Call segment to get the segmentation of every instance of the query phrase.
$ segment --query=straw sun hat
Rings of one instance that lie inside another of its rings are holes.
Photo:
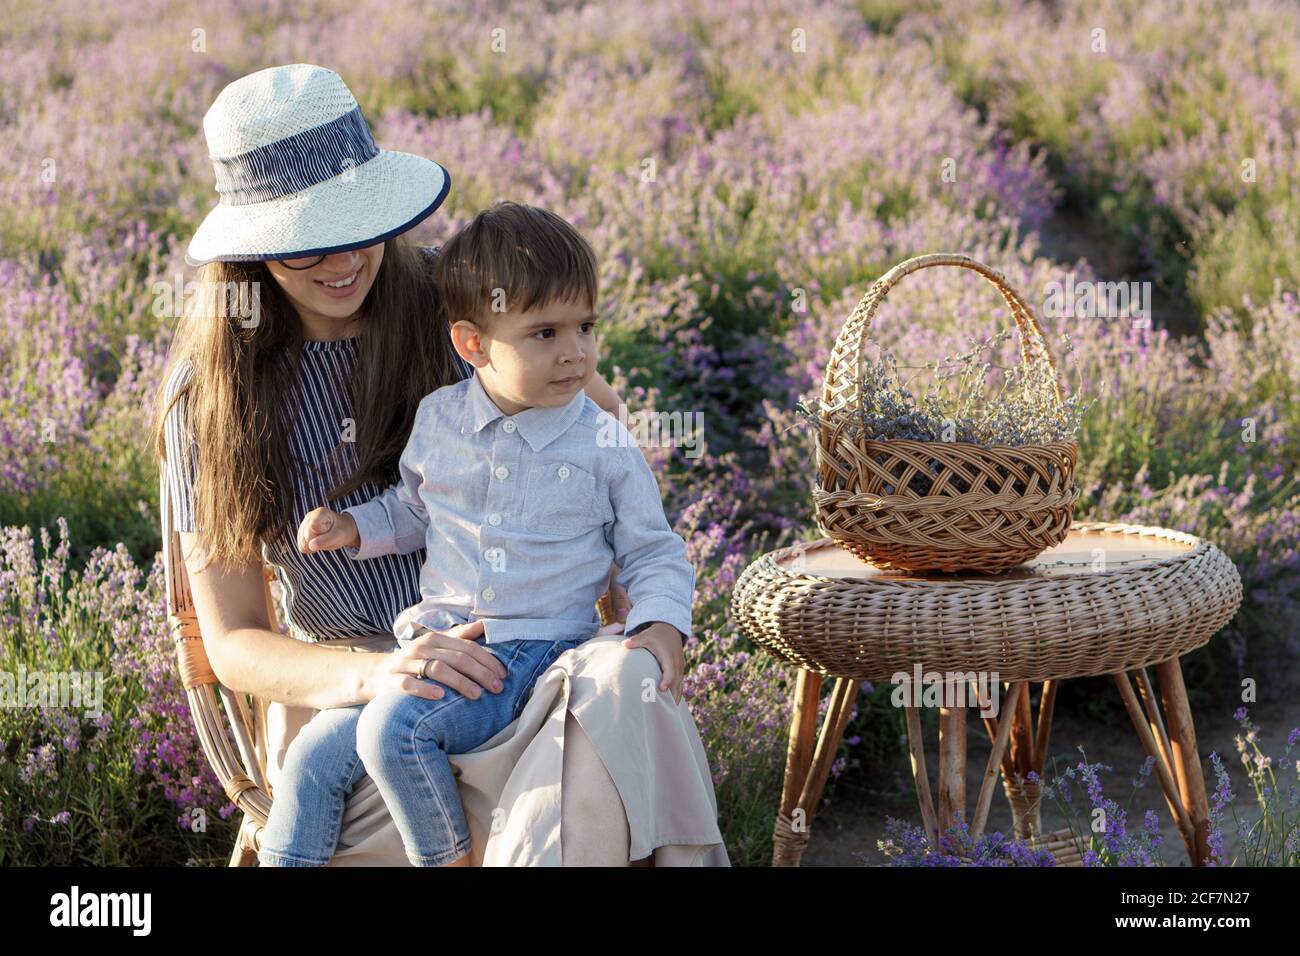
[[[408,230],[430,215],[444,200],[451,184],[448,172],[438,163],[410,154],[379,149],[353,95],[338,74],[316,65],[294,64],[257,71],[230,84],[221,92],[204,118],[204,132],[215,172],[220,203],[208,214],[189,243],[186,259],[191,266],[214,260],[243,261],[312,256],[371,246]]]

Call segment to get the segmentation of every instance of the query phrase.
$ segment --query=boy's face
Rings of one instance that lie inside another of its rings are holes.
[[[589,382],[595,371],[597,356],[595,340],[596,315],[588,303],[559,301],[525,312],[488,313],[480,323],[457,321],[451,328],[452,341],[462,358],[474,365],[488,394],[507,416],[532,406],[557,407],[565,405]]]

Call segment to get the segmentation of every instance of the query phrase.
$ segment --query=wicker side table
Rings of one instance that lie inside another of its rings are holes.
[[[740,577],[731,602],[731,616],[744,633],[778,659],[798,665],[783,790],[775,828],[774,865],[797,865],[861,681],[889,682],[899,674],[985,675],[1008,688],[997,718],[984,718],[993,746],[972,817],[966,816],[966,707],[940,707],[938,801],[934,803],[926,770],[919,705],[905,708],[909,744],[922,822],[932,839],[960,814],[976,837],[984,831],[999,770],[1018,836],[1052,847],[1061,862],[1077,862],[1077,851],[1059,833],[1041,833],[1038,790],[1026,775],[1043,772],[1057,686],[1067,678],[1112,674],[1141,743],[1154,760],[1156,774],[1193,864],[1208,861],[1208,799],[1178,657],[1205,644],[1234,615],[1243,594],[1235,566],[1218,548],[1194,536],[1166,529],[1114,524],[1074,524],[1066,540],[1025,565],[997,575],[886,573],[825,540],[770,552],[753,562]],[[825,676],[837,682],[814,748],[819,694]],[[1042,683],[1036,724],[1030,707],[1029,682]],[[1155,664],[1163,714],[1145,667]]]

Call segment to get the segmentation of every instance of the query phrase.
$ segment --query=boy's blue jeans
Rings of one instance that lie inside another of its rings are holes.
[[[585,642],[581,639],[557,641],[524,639],[488,645],[508,670],[499,694],[485,689],[476,701],[444,686],[444,697],[433,701],[396,691],[382,694],[364,705],[320,711],[290,744],[263,838],[258,862],[273,866],[317,866],[326,864],[336,850],[347,796],[366,774],[374,780],[400,833],[408,858],[414,866],[439,866],[456,861],[471,851],[469,830],[448,755],[469,752],[510,724],[523,709],[538,677],[562,653]]]

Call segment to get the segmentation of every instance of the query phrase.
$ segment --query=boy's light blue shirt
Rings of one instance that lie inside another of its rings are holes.
[[[626,588],[633,606],[624,627],[627,635],[654,621],[666,621],[689,638],[695,571],[686,557],[685,541],[668,526],[656,480],[629,431],[580,390],[564,407],[533,407],[508,417],[494,404],[475,375],[427,395],[418,408],[408,443],[400,458],[400,481],[367,503],[344,510],[356,520],[362,546],[343,549],[350,558],[363,559],[427,548],[420,576],[421,602],[401,612],[392,625],[397,638],[408,641],[416,623],[437,630],[483,618],[486,644],[519,639],[560,639],[593,636],[600,625],[594,603],[606,589],[611,561],[620,565],[619,584]]]

